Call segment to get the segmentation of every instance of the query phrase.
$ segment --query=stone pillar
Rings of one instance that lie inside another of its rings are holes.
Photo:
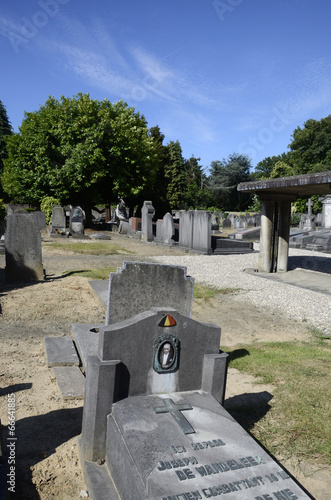
[[[105,459],[106,443],[107,415],[111,413],[112,404],[116,399],[116,370],[121,361],[103,361],[97,356],[90,356],[87,361],[86,374],[82,431],[79,442],[81,454],[83,459],[94,462]]]
[[[142,217],[142,240],[147,242],[152,241],[154,240],[153,229],[153,224],[152,219],[155,212],[151,201],[144,201],[144,204],[141,211]]]
[[[279,204],[279,221],[278,242],[277,265],[277,272],[287,272],[288,266],[288,256],[289,242],[290,230],[291,208],[291,202],[287,201],[280,201]]]
[[[258,268],[258,272],[266,272],[268,273],[272,272],[273,250],[273,240],[274,218],[274,211],[275,205],[272,200],[262,200],[261,230],[260,239],[260,246]]]

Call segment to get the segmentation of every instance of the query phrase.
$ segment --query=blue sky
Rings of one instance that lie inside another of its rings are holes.
[[[330,114],[331,98],[331,62],[330,39],[331,2],[327,0],[120,0],[2,0],[0,7],[0,40],[1,68],[0,99],[6,107],[8,116],[16,133],[24,117],[24,111],[36,111],[50,95],[72,97],[79,92],[88,93],[93,99],[124,100],[145,116],[149,127],[158,125],[165,136],[165,144],[172,140],[180,142],[185,159],[193,155],[201,158],[201,165],[208,167],[213,160],[221,160],[236,152],[251,156],[253,168],[262,158],[286,152],[294,129],[310,118],[319,120]]]

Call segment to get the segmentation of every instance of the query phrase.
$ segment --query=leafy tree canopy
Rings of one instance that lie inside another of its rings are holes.
[[[87,209],[97,203],[116,200],[120,194],[124,199],[134,200],[149,182],[154,183],[156,168],[156,153],[153,141],[149,135],[145,118],[122,101],[114,104],[107,100],[100,101],[91,99],[88,94],[80,93],[72,98],[62,97],[58,100],[51,96],[37,112],[26,113],[18,134],[13,134],[7,141],[8,158],[5,160],[2,181],[5,191],[16,201],[38,204],[46,196],[52,196],[64,203],[79,204]]]
[[[295,174],[303,174],[328,170],[331,168],[331,115],[318,121],[313,119],[306,120],[303,128],[297,127],[292,134],[292,141],[289,146],[291,153],[291,161]]]
[[[185,208],[185,198],[183,194],[186,190],[186,172],[184,166],[184,159],[182,155],[182,150],[179,141],[171,141],[167,146],[167,163],[164,168],[165,176],[167,183],[167,192],[166,197],[171,209],[178,209]]]
[[[283,153],[280,155],[265,158],[257,164],[254,171],[251,176],[253,180],[261,180],[271,178],[272,171],[273,171],[277,162],[283,162],[287,163],[289,154]]]
[[[221,161],[213,161],[211,164],[211,169],[208,181],[209,187],[214,194],[216,205],[225,210],[232,210],[239,211],[247,209],[250,201],[250,196],[245,193],[239,192],[237,190],[237,185],[242,182],[250,181],[250,175],[251,161],[247,155],[232,153],[228,158]]]

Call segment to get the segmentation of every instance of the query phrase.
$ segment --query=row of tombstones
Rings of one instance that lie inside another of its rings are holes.
[[[215,215],[207,211],[200,211],[196,210],[182,211],[175,213],[178,219],[169,213],[165,214],[165,216],[153,223],[154,209],[151,201],[145,201],[142,210],[142,219],[132,218],[127,222],[121,222],[120,231],[140,238],[144,241],[155,242],[159,244],[172,245],[178,242],[179,246],[199,253],[208,254],[212,254],[211,236],[215,229],[219,229],[218,225],[215,221]],[[223,228],[248,228],[260,225],[260,214],[237,216],[234,214],[229,214],[229,216],[223,220]]]

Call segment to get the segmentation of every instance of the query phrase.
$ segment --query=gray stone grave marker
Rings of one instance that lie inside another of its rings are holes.
[[[36,218],[30,215],[26,212],[14,213],[7,216],[7,226],[5,236],[6,277],[6,282],[13,282],[17,281],[30,282],[42,280],[44,279],[42,260],[41,236],[38,227]]]
[[[66,232],[66,216],[63,207],[57,205],[53,207],[52,213],[52,217],[51,232],[50,230],[51,235],[58,235],[65,234]]]
[[[180,246],[188,249],[192,248],[193,242],[193,229],[194,215],[194,211],[182,211],[179,216],[179,244]]]
[[[223,229],[230,229],[232,228],[232,224],[231,219],[227,218],[226,217],[223,221],[223,225],[222,223]]]
[[[104,500],[107,491],[107,500],[186,500],[210,498],[224,495],[231,500],[302,500],[310,498],[300,487],[230,415],[222,405],[224,397],[227,355],[219,352],[220,329],[213,325],[202,324],[180,314],[173,309],[154,308],[123,322],[100,329],[97,355],[88,357],[82,430],[79,440],[80,456],[90,497],[95,500]],[[163,353],[165,345],[170,346],[170,360],[163,365]]]
[[[154,240],[153,229],[153,224],[152,219],[154,215],[155,211],[151,201],[144,201],[144,202],[143,206],[141,210],[142,218],[141,226],[142,236],[141,236],[143,241],[149,242]]]
[[[322,211],[322,223],[325,228],[331,228],[331,193],[323,198],[319,198],[323,206]]]
[[[167,245],[172,245],[174,244],[174,240],[172,239],[175,233],[174,222],[172,215],[170,213],[166,213],[163,218],[162,226],[161,231],[161,238],[163,243]]]
[[[194,279],[186,276],[186,267],[162,265],[158,264],[135,262],[124,262],[123,267],[118,269],[117,273],[110,273],[106,321],[106,324],[114,324],[129,318],[152,307],[159,307],[166,306],[175,308],[181,313],[190,317],[192,309],[193,295]]]
[[[71,209],[70,213],[69,226],[69,231],[72,236],[83,236],[84,234],[84,227],[85,215],[83,210],[78,206],[76,206]]]
[[[212,254],[211,243],[211,213],[206,211],[194,211],[193,224],[192,249],[196,252],[204,254]]]

